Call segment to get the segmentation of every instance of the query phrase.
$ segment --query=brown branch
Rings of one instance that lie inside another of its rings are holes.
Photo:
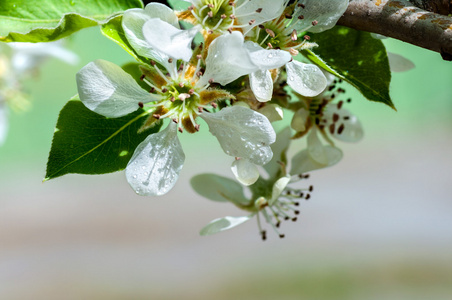
[[[439,52],[442,56],[444,60],[452,61],[452,17],[426,11],[415,6],[407,0],[374,0],[370,1],[357,0],[351,1],[346,11],[337,24],[360,30],[377,33],[386,36],[398,39],[402,41],[434,51]]]
[[[436,13],[447,16],[448,15],[452,13],[452,1],[448,0],[410,0],[411,3],[415,6],[424,9],[424,10]]]

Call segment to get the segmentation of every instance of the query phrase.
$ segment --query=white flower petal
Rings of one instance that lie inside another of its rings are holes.
[[[286,65],[287,77],[287,81],[290,87],[296,92],[304,96],[313,97],[318,95],[326,88],[327,84],[327,80],[320,68],[315,65],[311,64],[305,64],[294,60]]]
[[[192,55],[191,42],[198,31],[198,27],[193,27],[187,30],[181,30],[168,23],[157,18],[153,18],[146,22],[143,27],[143,34],[148,44],[154,49],[174,59],[181,59],[185,61],[189,61]]]
[[[225,153],[231,156],[244,158],[249,160],[253,163],[259,165],[263,165],[269,162],[272,157],[272,152],[269,144],[275,143],[276,135],[268,119],[261,114],[241,106],[225,107],[217,113],[204,113],[199,116],[204,119],[208,125],[211,133],[216,136],[221,146]]]
[[[306,149],[299,152],[292,158],[291,165],[291,174],[301,174],[315,170],[325,168],[333,165],[337,163],[341,160],[343,155],[341,149],[327,145],[323,147],[326,154],[327,160],[326,164],[322,164],[312,159],[308,152],[308,150]]]
[[[159,3],[152,3],[152,2],[147,5],[146,6],[144,10],[146,14],[152,18],[158,18],[168,23],[177,28],[180,28],[179,22],[177,17],[173,10],[169,7],[163,4]]]
[[[239,159],[234,161],[232,164],[231,169],[234,175],[239,182],[246,186],[248,186],[256,182],[259,177],[259,172],[257,166],[246,159]]]
[[[298,31],[308,31],[316,33],[321,32],[334,27],[338,20],[344,13],[349,3],[349,0],[330,0],[326,1],[312,0],[299,0],[297,4],[303,4],[304,8],[299,8],[293,16],[294,21],[300,14],[304,17],[302,21],[298,22],[295,28]],[[312,23],[314,21],[318,21],[317,25],[313,26]]]
[[[237,22],[240,24],[245,25],[249,24],[250,20],[254,20],[254,22],[250,25],[243,27],[243,32],[248,32],[252,28],[267,21],[271,20],[280,16],[284,10],[288,0],[262,0],[256,1],[242,0],[238,0],[236,4],[237,8],[236,12]],[[258,9],[261,9],[261,12],[257,12]]]
[[[69,64],[77,64],[79,60],[78,56],[73,52],[64,48],[59,40],[54,42],[44,43],[11,43],[7,44],[14,50],[11,60],[11,64],[15,72],[19,74],[23,72],[26,72],[35,68],[45,59],[51,57],[58,59]]]
[[[262,114],[268,118],[270,122],[274,122],[279,121],[283,119],[283,111],[281,107],[279,105],[271,103],[272,104],[268,104],[258,110],[258,112]]]
[[[6,139],[8,128],[8,112],[5,104],[1,102],[2,101],[0,97],[0,147],[3,144]]]
[[[388,60],[389,60],[390,70],[393,72],[404,72],[413,69],[415,66],[413,62],[402,56],[391,52],[387,52]]]
[[[257,100],[261,102],[266,102],[271,100],[273,93],[273,82],[271,74],[268,70],[259,70],[254,72],[249,75],[250,86]]]
[[[299,110],[294,113],[291,123],[291,128],[292,128],[298,132],[302,132],[306,130],[306,124],[310,115],[310,112],[306,109],[304,108],[300,108]]]
[[[233,81],[241,76],[246,75],[259,69],[259,67],[252,62],[249,52],[244,46],[244,37],[240,32],[234,31],[230,34],[228,33],[218,37],[211,43],[206,60],[206,69],[204,74],[198,83],[201,86],[207,84],[210,79],[222,85],[225,85]]]
[[[204,197],[213,201],[223,202],[228,201],[236,204],[243,205],[249,205],[250,200],[246,199],[243,192],[243,186],[231,179],[214,174],[201,174],[193,177],[190,181],[192,188],[199,194]]]
[[[154,60],[162,65],[171,73],[174,69],[172,64],[168,62],[169,57],[165,54],[151,47],[146,40],[143,34],[143,27],[146,22],[153,18],[160,18],[178,28],[177,18],[172,10],[163,4],[157,3],[151,3],[147,5],[145,10],[139,8],[126,10],[124,13],[122,20],[122,25],[126,38],[136,52],[140,55]]]
[[[170,124],[161,132],[149,135],[143,142],[139,144],[135,151],[126,168],[126,176],[129,183],[136,193],[143,196],[157,196],[165,194],[174,186],[177,180],[184,163],[185,157],[181,145],[177,136],[177,126],[174,122],[170,122]]]
[[[251,59],[254,63],[262,69],[273,69],[281,67],[290,61],[292,58],[291,54],[287,51],[276,49],[265,49],[260,46],[254,42],[248,41],[243,45],[249,50]]]
[[[270,206],[274,204],[274,203],[279,197],[286,187],[290,181],[290,176],[284,176],[286,177],[279,178],[274,184],[272,190],[272,196],[269,202],[268,202]]]
[[[135,111],[139,108],[138,103],[141,102],[145,103],[160,99],[155,95],[149,94],[147,91],[143,90],[133,78],[121,68],[113,63],[103,60],[96,60],[88,64],[79,71],[76,76],[77,86],[80,99],[86,107],[95,112],[104,116],[113,118],[123,116]]]
[[[328,164],[328,159],[327,154],[325,150],[325,146],[323,145],[318,137],[317,132],[317,128],[314,126],[309,133],[307,139],[307,147],[308,153],[312,159],[320,164],[324,165]]]
[[[204,236],[213,234],[230,229],[239,225],[251,219],[251,216],[234,217],[228,216],[227,217],[216,219],[212,221],[207,225],[203,228],[201,229],[200,234],[200,235]]]
[[[326,127],[330,126],[333,122],[333,115],[337,114],[339,120],[335,124],[335,130],[333,136],[338,139],[345,142],[357,142],[361,140],[364,135],[364,131],[360,122],[358,118],[345,108],[338,109],[336,105],[327,105],[324,111],[324,117],[328,120]],[[343,129],[339,135],[339,128],[342,124],[344,125]]]

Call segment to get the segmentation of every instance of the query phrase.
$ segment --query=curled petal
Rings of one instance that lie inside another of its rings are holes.
[[[244,46],[244,37],[240,32],[234,31],[230,34],[226,34],[218,37],[211,43],[206,60],[206,69],[204,74],[198,83],[200,86],[207,84],[209,80],[225,85],[244,75],[257,71],[259,67],[253,63],[248,50]]]
[[[273,82],[271,74],[268,70],[259,70],[254,72],[249,75],[250,85],[253,92],[257,100],[261,102],[266,102],[271,100],[273,92]]]
[[[228,178],[224,177],[214,174],[201,174],[195,176],[191,179],[190,183],[192,187],[197,193],[206,198],[213,201],[222,202],[228,201],[240,205],[249,205],[249,200],[245,198],[243,191],[243,187],[235,181]]]
[[[321,32],[334,27],[338,20],[344,13],[349,3],[349,0],[330,0],[326,1],[312,0],[299,0],[297,4],[303,4],[304,8],[297,9],[293,16],[294,19],[298,18],[301,14],[304,17],[302,21],[297,23],[295,29],[298,31],[308,31],[316,33]],[[315,26],[313,24],[314,20],[317,22]]]
[[[184,163],[185,157],[177,135],[177,125],[172,122],[162,131],[148,136],[143,142],[139,144],[135,151],[126,168],[126,177],[129,183],[136,193],[143,196],[157,196],[165,194],[173,187],[177,180]]]
[[[287,81],[290,87],[294,89],[298,93],[304,96],[313,97],[318,95],[326,88],[327,84],[327,80],[320,68],[315,65],[311,64],[305,64],[294,60],[286,65],[287,77],[288,75]]]
[[[272,196],[269,202],[268,203],[270,206],[274,204],[274,203],[279,197],[290,181],[290,176],[286,176],[279,178],[274,184],[272,190]]]
[[[160,52],[172,58],[181,59],[185,61],[189,61],[192,55],[191,44],[194,37],[198,31],[198,27],[193,27],[187,30],[181,30],[168,23],[157,18],[154,18],[147,21],[143,26],[143,35],[149,45]]]
[[[76,75],[77,86],[80,99],[86,107],[95,112],[104,116],[114,118],[123,116],[135,111],[139,108],[138,102],[146,103],[160,99],[159,96],[153,95],[142,89],[132,77],[118,66],[113,63],[103,60],[97,60],[89,63],[79,71]]]
[[[159,3],[149,3],[144,10],[139,8],[126,10],[124,13],[122,20],[122,25],[126,38],[136,52],[140,55],[155,60],[165,67],[169,72],[173,72],[173,66],[168,61],[169,57],[165,54],[151,47],[146,40],[143,34],[143,27],[146,22],[153,18],[158,18],[178,28],[179,28],[177,18],[173,11],[168,7]]]
[[[225,107],[217,113],[204,113],[199,116],[204,119],[208,125],[211,133],[216,136],[221,146],[225,153],[231,156],[244,158],[249,160],[253,163],[259,165],[263,165],[269,162],[272,157],[272,152],[269,144],[275,143],[276,135],[268,119],[261,114],[241,106]]]
[[[227,217],[216,219],[212,221],[207,225],[203,228],[201,229],[200,234],[202,236],[214,234],[223,231],[233,228],[251,219],[252,216],[248,216],[236,217],[227,216]]]
[[[246,186],[248,186],[256,182],[259,177],[259,172],[257,166],[252,163],[246,159],[239,159],[234,161],[232,164],[231,169],[234,175],[239,182]]]
[[[338,148],[327,145],[323,147],[326,157],[326,163],[323,164],[313,160],[309,154],[307,149],[301,151],[296,154],[292,159],[291,165],[292,166],[290,174],[300,174],[308,172],[319,169],[325,168],[333,165],[337,163],[341,160],[343,156],[342,151]]]

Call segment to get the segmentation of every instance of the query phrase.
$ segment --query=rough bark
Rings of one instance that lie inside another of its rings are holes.
[[[360,30],[372,32],[397,39],[434,51],[439,52],[445,60],[452,61],[452,17],[430,12],[415,6],[410,1],[404,0],[375,0],[371,1],[363,0],[355,0],[350,2],[349,6],[338,24]],[[450,1],[435,0],[431,1],[414,0],[420,5],[429,5],[430,9],[441,11],[448,9],[452,6]],[[445,6],[439,9],[437,5],[441,3]]]

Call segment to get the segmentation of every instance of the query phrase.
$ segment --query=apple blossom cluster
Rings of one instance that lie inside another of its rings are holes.
[[[233,161],[231,169],[237,181],[213,174],[202,174],[194,177],[191,183],[196,192],[213,201],[230,202],[247,213],[239,217],[226,217],[214,220],[201,230],[202,236],[226,230],[256,217],[261,238],[266,239],[265,221],[281,238],[280,225],[283,220],[295,221],[299,212],[300,199],[310,199],[314,187],[307,185],[303,188],[291,187],[295,182],[308,180],[308,172],[336,164],[342,157],[342,151],[336,147],[334,139],[347,142],[354,142],[362,139],[363,133],[359,120],[344,107],[348,100],[340,99],[342,90],[337,79],[314,64],[300,59],[299,52],[321,46],[309,37],[309,32],[322,32],[333,27],[348,5],[348,0],[317,1],[313,0],[191,0],[184,11],[175,11],[160,3],[150,3],[143,9],[137,8],[124,11],[121,24],[127,42],[141,60],[139,68],[141,77],[135,78],[114,63],[99,59],[84,66],[76,75],[79,98],[88,109],[107,118],[121,118],[139,110],[146,119],[138,132],[145,133],[159,124],[164,129],[149,134],[136,148],[125,169],[126,179],[137,194],[145,196],[165,195],[175,185],[185,161],[185,156],[178,136],[185,132],[192,134],[202,130],[200,118],[206,123],[211,134],[216,137],[225,154],[231,156]],[[291,139],[306,138],[307,149],[299,150],[290,160],[287,152]],[[290,126],[276,134],[271,122],[289,119]],[[244,188],[252,192],[250,197],[245,197]],[[261,170],[265,170],[267,176],[261,176]]]

